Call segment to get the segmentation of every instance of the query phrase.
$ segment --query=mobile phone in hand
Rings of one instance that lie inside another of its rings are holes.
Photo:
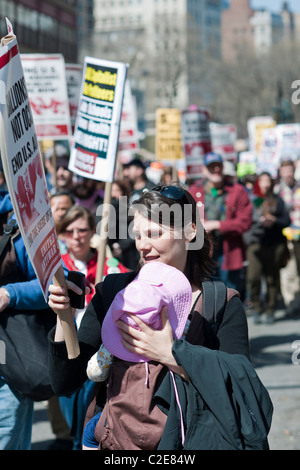
[[[83,292],[82,295],[77,294],[73,291],[70,289],[68,289],[68,294],[70,298],[70,301],[71,307],[79,309],[83,309],[85,305],[85,276],[83,273],[76,271],[69,271],[67,279],[75,284],[82,289]]]

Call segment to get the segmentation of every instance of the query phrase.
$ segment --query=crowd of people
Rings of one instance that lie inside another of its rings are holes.
[[[119,167],[112,185],[111,202],[117,216],[109,228],[102,279],[113,273],[122,273],[123,289],[130,283],[145,264],[158,260],[185,275],[191,287],[191,325],[188,330],[187,341],[192,337],[192,344],[233,355],[238,354],[250,360],[247,321],[273,323],[276,319],[276,310],[280,302],[284,304],[287,315],[300,315],[300,182],[295,175],[296,169],[295,162],[282,159],[276,181],[267,171],[239,180],[233,164],[228,165],[221,156],[212,152],[204,156],[203,177],[196,181],[179,182],[169,166],[160,172],[159,182],[148,179],[145,162],[137,158]],[[65,269],[83,272],[86,277],[85,307],[74,312],[80,347],[80,357],[69,362],[62,344],[64,340],[59,319],[49,338],[50,348],[50,376],[55,396],[48,401],[49,419],[56,438],[50,449],[82,449],[86,416],[93,398],[101,396],[97,403],[99,420],[92,428],[98,439],[93,448],[110,449],[154,449],[169,439],[165,432],[168,427],[168,418],[160,405],[154,406],[156,393],[165,382],[166,370],[181,378],[184,384],[189,381],[188,373],[175,358],[181,354],[180,345],[173,341],[173,331],[165,310],[162,311],[160,329],[154,329],[134,316],[138,328],[132,328],[131,323],[117,322],[120,339],[130,353],[148,358],[146,367],[138,361],[130,368],[126,359],[114,358],[108,380],[108,395],[98,394],[98,384],[88,379],[86,369],[88,362],[101,346],[101,327],[105,314],[109,295],[103,288],[103,282],[97,283],[96,278],[102,203],[104,199],[104,183],[74,175],[68,168],[68,154],[56,152],[55,169],[50,155],[46,155],[45,166],[51,207]],[[0,377],[0,401],[9,399],[13,404],[0,419],[0,449],[30,449],[33,404],[19,394]],[[205,338],[205,327],[194,319],[202,282],[212,276],[219,277],[234,294],[227,303],[222,323],[217,334],[217,347]],[[41,308],[45,303],[38,291],[34,273],[27,269],[17,284],[6,282],[4,267],[0,290],[0,311],[13,305],[18,306],[20,294],[30,282],[31,308]],[[165,204],[170,208],[192,206],[192,215],[179,221],[175,217],[164,224],[152,208]],[[56,286],[50,286],[49,306],[57,312],[69,305],[69,297]],[[3,192],[1,196],[3,209],[2,232],[8,221],[6,215],[12,212],[9,196]],[[139,406],[129,395],[137,391],[146,403],[142,416],[131,409]],[[17,260],[24,272],[24,247],[20,238],[17,247]],[[143,421],[148,439],[141,444],[142,437],[133,430],[138,428],[138,421]],[[119,209],[125,200],[126,218]],[[199,207],[204,209],[199,220]],[[126,417],[120,412],[127,408]],[[149,382],[145,387],[145,373]],[[20,301],[26,303],[26,294]]]

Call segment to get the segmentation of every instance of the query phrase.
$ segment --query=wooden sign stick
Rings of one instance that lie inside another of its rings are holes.
[[[111,198],[112,182],[105,182],[104,204],[104,208],[106,212],[102,214],[101,226],[100,231],[100,242],[98,250],[97,266],[96,277],[96,283],[101,282],[103,277],[103,270],[105,261],[106,253],[106,248],[108,232],[109,214],[110,210]],[[105,215],[106,220],[103,219]]]
[[[65,341],[68,353],[68,359],[74,359],[78,356],[80,352],[77,334],[76,331],[74,318],[71,307],[67,309],[63,310],[55,310],[59,317],[63,329]],[[67,291],[68,290],[66,281],[64,271],[61,265],[56,272],[53,278],[53,285],[62,287]]]

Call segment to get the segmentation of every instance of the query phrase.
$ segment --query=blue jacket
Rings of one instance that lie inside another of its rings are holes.
[[[9,308],[17,308],[23,310],[34,310],[48,308],[48,306],[44,299],[43,293],[33,267],[28,256],[21,234],[20,233],[13,238],[17,261],[17,267],[20,268],[26,280],[25,282],[18,282],[4,285],[10,295]],[[9,193],[7,192],[0,191],[0,214],[4,214],[14,209],[13,208]]]

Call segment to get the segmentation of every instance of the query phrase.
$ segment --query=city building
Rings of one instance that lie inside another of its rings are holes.
[[[287,1],[282,3],[282,11],[277,14],[273,13],[266,8],[260,9],[252,9],[250,0],[231,0],[227,6],[224,5],[222,16],[222,59],[226,62],[237,60],[240,54],[251,54],[260,55],[268,52],[272,46],[277,44],[282,41],[291,42],[299,42],[300,38],[300,14],[291,12]]]
[[[221,23],[222,37],[222,59],[227,62],[236,60],[240,54],[246,52],[252,54],[254,51],[254,45],[252,29],[250,18],[254,15],[254,11],[250,6],[249,0],[231,0],[229,8],[223,10]]]
[[[207,102],[209,92],[206,85],[199,82],[199,71],[203,63],[203,55],[221,59],[221,22],[222,0],[94,0],[94,8],[95,24],[92,50],[95,57],[126,62],[130,65],[128,76],[131,82],[133,94],[139,98],[150,120],[158,107],[177,107],[181,109],[192,103],[200,105]],[[139,111],[139,102],[137,107]]]
[[[250,23],[252,27],[255,55],[261,55],[268,52],[272,46],[283,40],[284,36],[284,25],[283,20],[281,15],[272,13],[267,10],[264,9],[260,10],[256,10],[253,15],[250,19]]]
[[[82,64],[85,56],[91,55],[90,45],[91,45],[94,28],[94,0],[77,0],[77,31],[78,53],[78,63]]]
[[[291,42],[295,40],[295,24],[294,17],[295,19],[295,14],[289,10],[289,6],[288,2],[284,2],[282,8],[281,15],[283,23],[284,33],[284,38],[287,42]]]
[[[21,53],[59,53],[63,54],[66,62],[76,62],[78,57],[77,24],[77,9],[76,0],[0,0],[0,31],[1,37],[5,36],[7,32],[5,17],[9,19],[13,26],[14,32],[17,36],[19,48]]]

